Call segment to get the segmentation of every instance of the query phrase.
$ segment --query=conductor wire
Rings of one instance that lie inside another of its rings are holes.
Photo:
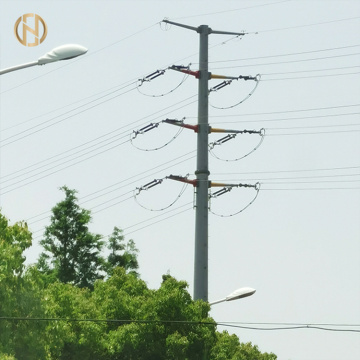
[[[260,182],[256,183],[254,187],[256,191],[256,193],[254,197],[246,206],[242,208],[238,211],[231,214],[219,214],[211,210],[211,203],[210,201],[213,196],[212,196],[210,192],[209,197],[209,212],[210,212],[214,215],[218,216],[219,217],[231,217],[237,215],[241,213],[251,206],[254,203],[258,196],[260,191]],[[224,187],[224,193],[227,192],[231,191],[232,188],[230,187]]]
[[[164,75],[167,69],[163,70],[158,70],[153,73],[142,79],[139,79],[136,88],[140,94],[150,97],[162,97],[171,93],[178,89],[181,85],[185,82],[189,75],[185,73],[179,84],[169,91],[164,93],[158,94],[148,94],[141,91],[140,88],[145,82],[149,82],[159,76]]]
[[[224,159],[216,155],[213,151],[214,147],[220,144],[216,144],[216,142],[212,143],[209,144],[209,153],[214,157],[219,160],[228,162],[233,161],[238,161],[245,158],[255,152],[262,144],[264,140],[265,134],[265,130],[263,127],[260,131],[260,135],[261,137],[259,143],[250,151],[244,155],[240,157],[233,159]],[[233,139],[236,135],[238,134],[233,134]]]
[[[256,90],[259,84],[261,79],[261,75],[259,74],[256,75],[256,79],[255,81],[256,83],[254,87],[247,96],[238,102],[230,106],[224,107],[220,107],[213,105],[210,102],[210,106],[216,109],[224,110],[225,109],[230,109],[235,107],[241,104],[250,98]]]
[[[174,200],[168,205],[159,209],[149,208],[140,203],[138,199],[138,195],[142,192],[141,191],[150,189],[150,188],[162,183],[164,179],[168,179],[167,178],[166,176],[165,178],[157,180],[155,180],[152,182],[134,190],[133,195],[134,199],[138,205],[145,209],[149,211],[162,211],[167,209],[174,205],[180,198],[183,194],[188,184],[185,182],[181,189],[180,192]]]
[[[137,149],[143,151],[155,151],[161,149],[165,147],[175,140],[180,134],[183,131],[184,127],[179,127],[178,130],[172,138],[164,144],[160,146],[153,148],[142,148],[134,144],[133,140],[139,135],[141,135],[153,129],[157,128],[160,124],[164,122],[165,121],[161,121],[157,123],[152,123],[137,131],[133,131],[133,132],[130,136],[130,141],[133,146]]]

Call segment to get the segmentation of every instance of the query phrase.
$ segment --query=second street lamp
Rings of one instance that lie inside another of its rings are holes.
[[[42,56],[37,60],[32,62],[26,63],[0,70],[0,75],[10,72],[38,65],[44,65],[49,63],[58,61],[71,59],[82,55],[86,53],[88,49],[80,45],[74,44],[66,44],[68,45],[63,45],[55,48]]]
[[[246,297],[253,295],[256,291],[255,289],[248,287],[245,287],[238,289],[233,292],[227,296],[227,297],[210,303],[210,305],[212,305],[223,302],[227,301],[231,301]]]

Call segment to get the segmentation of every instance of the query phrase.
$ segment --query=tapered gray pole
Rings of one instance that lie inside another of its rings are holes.
[[[163,22],[195,31],[200,34],[199,67],[198,108],[197,152],[197,166],[196,175],[197,181],[195,201],[195,209],[196,213],[195,222],[195,247],[194,270],[194,300],[201,299],[208,302],[208,192],[209,184],[208,145],[209,126],[208,119],[208,98],[209,92],[208,81],[211,75],[208,70],[208,38],[209,34],[237,35],[236,36],[244,35],[244,33],[221,31],[213,30],[207,25],[203,25],[196,27],[178,23],[167,20],[163,20]]]
[[[208,155],[208,136],[209,132],[208,115],[208,82],[209,78],[208,65],[208,36],[211,30],[207,25],[200,25],[197,30],[200,35],[199,68],[198,97],[198,122],[197,145],[197,168],[195,173],[197,178],[197,182],[195,202],[195,242],[194,275],[194,300],[201,299],[208,302],[208,180],[209,176]]]

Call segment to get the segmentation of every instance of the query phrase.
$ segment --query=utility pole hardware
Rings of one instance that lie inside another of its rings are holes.
[[[199,51],[199,71],[192,74],[199,80],[198,87],[198,110],[197,137],[197,167],[195,172],[196,176],[195,209],[196,213],[195,222],[195,248],[194,271],[194,300],[201,299],[208,302],[208,189],[210,185],[209,181],[208,152],[208,137],[210,130],[208,119],[208,110],[209,104],[208,100],[209,94],[208,80],[212,77],[208,70],[208,36],[211,34],[217,34],[241,36],[245,33],[230,32],[213,30],[207,25],[202,25],[198,27],[194,27],[166,20],[163,20],[163,22],[195,31],[199,34],[200,38]]]

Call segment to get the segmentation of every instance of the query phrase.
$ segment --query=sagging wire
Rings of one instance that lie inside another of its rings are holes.
[[[229,134],[222,138],[214,142],[210,143],[209,144],[209,153],[218,160],[230,162],[231,161],[238,161],[245,158],[255,152],[262,144],[264,140],[265,134],[265,130],[263,127],[260,131],[248,130],[238,131],[237,133]],[[242,134],[259,134],[260,136],[260,140],[258,144],[250,151],[244,155],[240,157],[233,159],[224,159],[216,155],[213,151],[213,150],[217,145],[221,145],[230,140],[234,139],[239,133]]]
[[[172,67],[168,67],[168,68],[160,70],[157,70],[150,74],[138,80],[138,83],[136,87],[139,92],[143,95],[151,97],[162,97],[169,94],[173,92],[181,86],[185,81],[188,78],[189,74],[185,73],[182,79],[178,85],[169,91],[161,94],[147,94],[141,91],[140,88],[145,82],[149,82],[165,74],[165,73],[168,69],[172,69]],[[185,69],[189,69],[190,65],[190,63],[187,67],[181,66]]]
[[[221,83],[212,88],[210,88],[209,93],[218,91],[219,90],[226,86],[231,84],[233,80],[237,80],[242,79],[246,81],[251,80],[255,81],[255,85],[254,87],[247,96],[238,102],[230,106],[226,107],[220,107],[213,105],[210,102],[210,106],[214,108],[223,110],[224,109],[228,109],[233,108],[241,104],[251,97],[256,90],[259,84],[261,79],[261,76],[262,75],[258,74],[254,77],[250,76],[244,76],[240,75],[238,78],[227,80],[225,80]]]
[[[138,201],[138,196],[142,191],[146,191],[154,187],[163,183],[163,181],[170,178],[168,175],[167,177],[160,179],[155,179],[152,181],[134,190],[133,195],[134,199],[138,205],[147,210],[152,211],[162,211],[167,209],[174,205],[184,193],[186,188],[188,184],[184,182],[184,184],[176,198],[168,205],[162,208],[157,209],[151,208],[149,208],[145,206]],[[186,178],[190,175],[189,174],[184,177]]]
[[[238,41],[242,40],[245,35],[245,34],[249,34],[247,33],[243,30],[241,32],[245,33],[241,35],[237,35],[235,36],[230,38],[230,39],[223,41],[220,43],[214,46],[222,45],[226,45],[229,42],[234,41]]]
[[[221,189],[213,193],[209,192],[209,212],[210,212],[215,215],[221,217],[231,217],[240,214],[253,204],[257,198],[260,190],[260,184],[258,181],[255,185],[243,184],[227,185],[225,186]],[[231,191],[234,187],[254,188],[256,192],[256,193],[253,199],[244,207],[234,213],[230,214],[219,214],[211,210],[211,200],[212,198],[216,198],[222,195]]]
[[[208,181],[208,188],[217,187],[221,187],[223,188],[211,194],[211,191],[209,192],[208,197],[208,210],[212,213],[217,216],[224,217],[230,217],[238,214],[246,210],[249,206],[253,204],[257,197],[259,193],[260,189],[260,184],[258,181],[255,185],[249,184],[227,184]],[[234,213],[226,215],[214,213],[211,209],[211,198],[216,198],[226,193],[231,191],[234,187],[253,188],[256,190],[256,194],[252,200],[244,207],[238,211]],[[194,189],[194,203],[193,207],[196,208],[196,190],[199,184],[199,180],[197,179],[192,180],[188,179],[189,173],[185,177],[181,176],[171,175],[167,176],[167,179],[169,179],[181,182],[186,185],[191,184]],[[159,182],[159,180],[155,180],[147,185],[151,187],[157,185]]]
[[[153,148],[147,148],[147,149],[136,146],[133,141],[139,135],[145,134],[146,133],[151,130],[158,128],[160,124],[165,123],[167,123],[171,121],[176,122],[180,124],[182,124],[185,119],[184,117],[182,120],[172,119],[166,119],[159,122],[153,123],[151,123],[138,130],[134,130],[130,135],[130,141],[133,146],[137,149],[143,151],[155,151],[161,149],[165,147],[175,140],[180,134],[183,131],[184,127],[179,126],[179,128],[175,135],[168,141],[164,144],[160,146]]]
[[[348,328],[333,328],[338,326],[349,327],[359,327],[359,325],[355,325],[343,324],[345,325],[333,324],[326,325],[318,324],[274,323],[256,323],[234,322],[218,322],[194,321],[172,320],[151,320],[123,319],[79,318],[44,318],[19,317],[7,316],[1,316],[0,321],[6,321],[19,322],[23,321],[30,322],[57,322],[78,323],[82,322],[105,323],[130,324],[130,323],[143,324],[171,324],[182,325],[215,326],[229,327],[253,330],[263,330],[267,331],[306,329],[313,329],[325,331],[340,332],[352,332],[359,333],[360,330]],[[255,325],[265,325],[265,327],[253,326]],[[274,324],[277,327],[267,327]],[[332,326],[332,328],[324,327],[325,326]]]

